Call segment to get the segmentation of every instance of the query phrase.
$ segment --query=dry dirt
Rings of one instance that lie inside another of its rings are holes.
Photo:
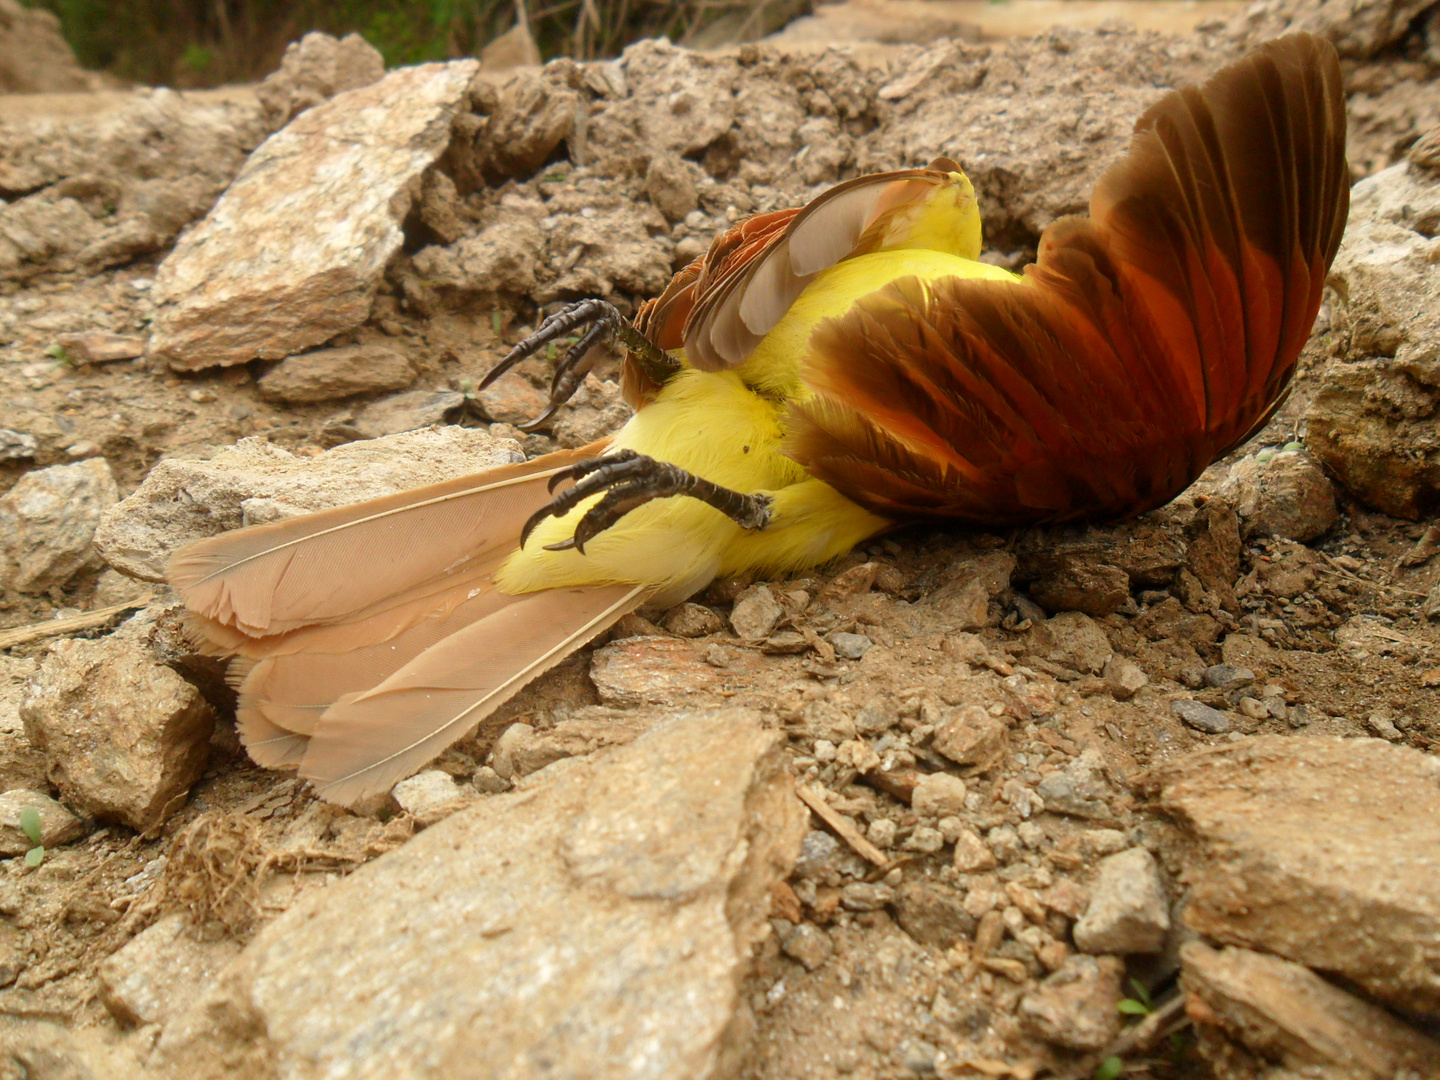
[[[1088,537],[1101,545],[1124,543],[1134,525],[1068,533],[989,535],[913,526],[800,580],[769,583],[797,634],[862,633],[874,644],[853,662],[811,649],[786,656],[737,639],[727,620],[746,583],[720,582],[696,600],[719,617],[700,637],[633,637],[572,656],[439,762],[458,779],[477,775],[503,727],[516,720],[571,738],[569,752],[605,741],[604,726],[652,712],[624,665],[679,672],[687,687],[674,704],[752,706],[785,731],[797,776],[832,791],[832,806],[890,844],[902,872],[883,875],[843,848],[815,877],[798,874],[775,911],[826,929],[835,953],[812,973],[769,940],[750,985],[759,1048],[743,1075],[767,1079],[972,1074],[952,1065],[969,1054],[993,1075],[1028,1076],[1058,1059],[1017,1022],[1018,1001],[1051,964],[1015,937],[986,957],[973,944],[976,922],[1011,900],[962,907],[942,899],[963,883],[970,898],[1017,883],[1035,895],[1085,873],[1104,845],[1142,843],[1163,852],[1166,826],[1130,793],[1140,772],[1202,745],[1259,734],[1375,736],[1432,753],[1440,739],[1440,631],[1419,609],[1440,580],[1440,559],[1404,565],[1426,524],[1374,514],[1338,488],[1339,520],[1297,557],[1292,543],[1248,540],[1236,565],[1188,591],[1176,572],[1209,528],[1205,517],[1231,462],[1302,437],[1310,374],[1338,346],[1323,328],[1312,338],[1294,395],[1269,428],[1176,504],[1141,521],[1178,546],[1176,562],[1098,623],[1106,646],[1144,671],[1149,686],[1127,700],[1037,627],[1027,574],[1041,552]],[[317,804],[300,784],[248,764],[226,716],[213,734],[209,767],[184,806],[149,836],[103,824],[30,869],[18,858],[0,865],[0,1017],[49,1021],[126,1040],[97,996],[96,966],[169,906],[189,903],[243,939],[259,920],[405,840],[420,824],[388,810],[360,818]],[[76,367],[46,355],[58,334],[91,329],[145,335],[159,252],[98,273],[60,272],[0,284],[0,426],[36,436],[34,458],[0,462],[0,495],[30,469],[103,455],[127,495],[162,456],[206,457],[244,437],[261,436],[303,457],[341,442],[358,401],[277,405],[256,391],[267,362],[180,376],[142,360]],[[973,702],[1002,714],[1008,729],[1001,757],[971,772],[965,823],[981,832],[1031,822],[1024,792],[1098,754],[1099,808],[1089,817],[1041,813],[994,870],[958,874],[949,848],[926,851],[923,823],[907,803],[906,777],[941,763],[929,742],[942,711]],[[416,387],[465,391],[532,325],[537,308],[528,298],[445,299],[408,287],[404,270],[390,274],[368,324],[339,342],[397,344],[417,372]],[[1439,96],[1435,68],[1406,46],[1349,66],[1356,178],[1396,161]],[[1229,708],[1223,692],[1200,687],[1204,667],[1224,662],[1251,668],[1273,709],[1261,719],[1230,709],[1231,734],[1205,736],[1180,723],[1169,702],[1188,697]],[[41,596],[0,592],[0,630],[35,624],[124,600],[123,584],[95,569]],[[943,591],[961,568],[989,558],[1005,569],[1016,554],[1019,570],[991,590],[976,652],[957,644]],[[524,447],[537,454],[619,419],[600,384]],[[476,220],[492,215],[501,197],[557,199],[581,185],[557,173],[476,192],[468,209]],[[704,163],[728,189],[708,205],[717,221],[749,188],[764,187],[750,203],[784,202],[790,188],[746,179],[735,165],[711,156]],[[1207,1075],[1183,1045],[1144,1056],[1152,1076]],[[856,579],[874,582],[816,616],[792,599]],[[47,784],[37,758],[16,753],[2,763],[6,788]],[[0,653],[0,679],[22,677],[49,646],[42,640]],[[840,900],[854,883],[891,884],[902,899],[861,910]],[[1174,984],[1173,953],[1131,967],[1156,994]],[[1006,236],[1006,257],[1023,260],[1036,239],[1017,213]],[[1336,631],[1360,615],[1380,629],[1359,645],[1337,646]],[[1306,583],[1292,592],[1275,568],[1298,558]],[[547,365],[532,361],[521,373],[538,401]],[[468,401],[458,422],[487,425],[484,402]],[[404,259],[435,239],[417,226]],[[1050,940],[1064,939],[1068,921],[1052,911]],[[250,894],[216,894],[239,879]],[[0,100],[0,113],[39,107]]]

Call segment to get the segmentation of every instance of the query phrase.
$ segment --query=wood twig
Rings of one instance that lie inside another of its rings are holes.
[[[797,796],[859,855],[882,869],[889,869],[890,861],[882,851],[862,835],[850,819],[830,806],[819,792],[806,785],[797,785]]]
[[[121,613],[142,608],[151,602],[152,596],[148,594],[132,601],[99,609],[63,619],[56,619],[0,631],[0,651],[36,641],[97,628],[105,625]]]

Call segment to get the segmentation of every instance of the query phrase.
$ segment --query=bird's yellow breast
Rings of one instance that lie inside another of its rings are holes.
[[[764,492],[773,498],[771,525],[749,533],[715,509],[689,496],[659,498],[636,509],[586,544],[585,551],[546,551],[543,547],[569,538],[581,516],[602,498],[595,495],[561,518],[546,519],[534,530],[525,548],[510,557],[496,576],[501,589],[512,594],[573,585],[622,583],[651,584],[662,604],[686,598],[721,573],[785,573],[826,562],[890,525],[812,477],[782,453],[786,404],[808,395],[798,376],[810,334],[821,320],[844,314],[857,299],[904,275],[930,280],[948,276],[1018,279],[1007,271],[942,251],[909,248],[871,253],[841,262],[817,277],[743,365],[728,372],[702,372],[686,366],[614,436],[612,449],[628,449],[680,467],[717,484],[744,493]]]

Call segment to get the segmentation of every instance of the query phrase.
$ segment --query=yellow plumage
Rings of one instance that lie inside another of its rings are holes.
[[[972,187],[963,173],[955,172],[926,199],[912,204],[890,225],[879,250],[840,262],[817,275],[744,364],[723,372],[698,371],[678,352],[683,368],[612,439],[611,450],[628,449],[674,465],[734,491],[769,494],[774,500],[771,522],[763,531],[746,531],[714,508],[690,498],[660,499],[638,508],[578,551],[544,551],[544,547],[572,536],[577,521],[601,498],[595,495],[561,517],[546,519],[497,574],[497,584],[506,593],[519,594],[562,585],[644,584],[655,588],[653,602],[663,607],[688,597],[719,574],[784,574],[824,563],[892,524],[810,476],[784,453],[785,411],[810,395],[799,374],[810,335],[821,321],[843,315],[858,301],[901,277],[930,281],[948,277],[1017,282],[1015,274],[979,261],[981,227]]]

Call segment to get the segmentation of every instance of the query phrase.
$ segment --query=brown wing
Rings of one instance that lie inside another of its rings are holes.
[[[892,282],[816,330],[802,375],[817,396],[792,411],[791,452],[809,471],[874,511],[891,516],[934,515],[998,525],[1132,514],[1167,502],[1219,456],[1261,427],[1279,403],[1318,309],[1324,278],[1340,241],[1348,209],[1344,98],[1335,50],[1311,35],[1297,34],[1268,43],[1199,87],[1170,93],[1140,118],[1128,155],[1105,173],[1091,199],[1091,217],[1059,220],[1042,237],[1037,263],[1016,283],[953,278],[924,284],[912,278]]]

